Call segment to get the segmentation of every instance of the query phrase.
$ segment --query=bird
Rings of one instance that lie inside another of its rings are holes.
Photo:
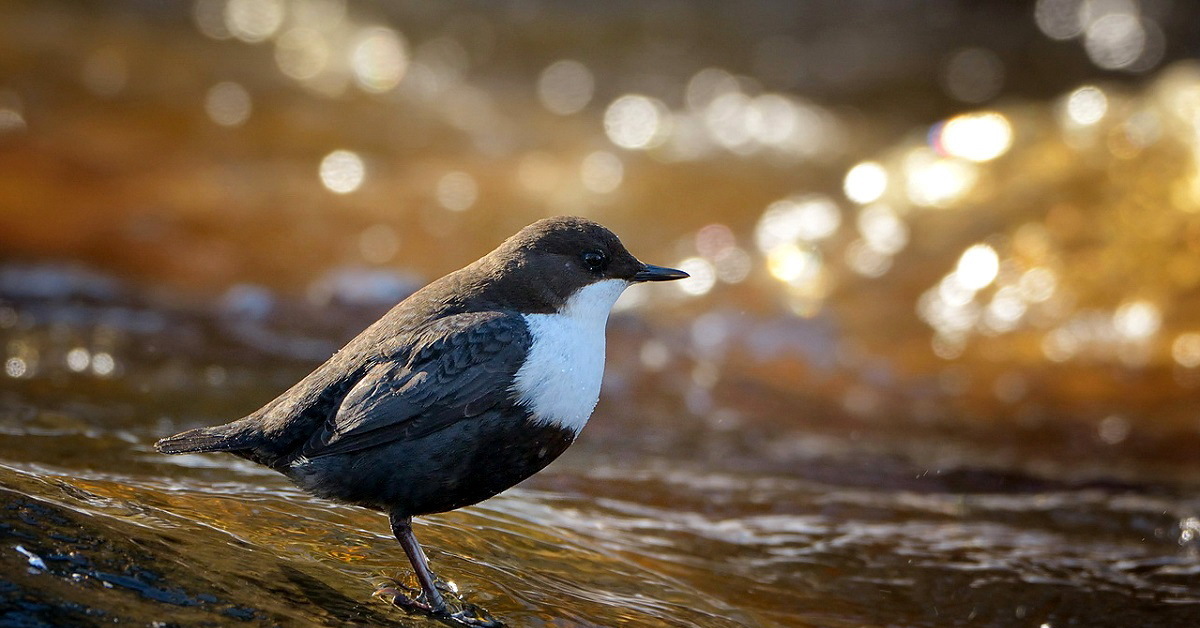
[[[430,283],[403,300],[300,381],[255,412],[227,424],[193,429],[157,441],[156,450],[165,454],[227,452],[272,468],[312,495],[388,513],[391,530],[414,569],[422,593],[401,605],[470,624],[472,615],[449,609],[412,527],[413,517],[445,512],[482,502],[532,476],[558,457],[580,434],[598,402],[605,359],[605,326],[614,303],[630,284],[687,279],[687,272],[640,262],[610,229],[582,217],[560,216],[534,221],[475,262]]]

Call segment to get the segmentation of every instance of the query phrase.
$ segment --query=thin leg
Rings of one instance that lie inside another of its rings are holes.
[[[390,515],[390,522],[393,533],[403,548],[413,567],[423,590],[431,612],[442,613],[446,611],[445,601],[436,587],[433,574],[430,569],[425,555],[413,533],[411,525],[411,517],[398,515],[394,513]]]

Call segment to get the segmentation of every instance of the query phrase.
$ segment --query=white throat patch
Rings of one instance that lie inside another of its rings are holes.
[[[598,401],[605,358],[605,325],[613,304],[630,283],[622,280],[610,279],[591,284],[574,293],[557,313],[523,315],[533,339],[528,356],[516,375],[514,387],[519,402],[531,410],[535,421],[553,424],[580,433]]]

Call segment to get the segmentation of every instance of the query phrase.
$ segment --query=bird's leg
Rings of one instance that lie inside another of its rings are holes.
[[[421,547],[414,536],[411,525],[411,517],[394,513],[389,516],[393,533],[404,549],[413,567],[425,596],[425,603],[410,598],[400,590],[390,587],[384,587],[376,591],[376,595],[393,596],[392,602],[411,611],[414,607],[423,610],[446,622],[456,625],[486,628],[503,628],[503,624],[493,618],[483,609],[456,599],[454,607],[458,610],[451,611],[437,587],[436,581]],[[406,591],[412,590],[402,584],[398,586]]]
[[[403,548],[412,565],[426,597],[426,602],[431,613],[446,613],[446,604],[436,586],[434,576],[430,569],[425,555],[412,530],[411,517],[403,516],[393,513],[390,517],[390,522],[393,533]]]

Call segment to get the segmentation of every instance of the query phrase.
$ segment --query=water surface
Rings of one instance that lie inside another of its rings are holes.
[[[778,437],[771,448],[758,446],[754,428],[740,432],[673,422],[687,438],[656,436],[629,400],[607,395],[584,438],[563,459],[529,482],[479,506],[421,519],[417,530],[439,575],[455,583],[464,597],[512,625],[842,626],[881,625],[1187,625],[1200,620],[1200,582],[1197,561],[1200,502],[1188,477],[1055,471],[1038,474],[972,465],[968,457],[934,468],[918,466],[912,454],[802,432]],[[388,577],[412,584],[411,573],[381,514],[311,498],[271,471],[227,455],[161,456],[150,447],[155,438],[193,425],[219,423],[264,400],[302,373],[325,341],[340,337],[320,323],[373,316],[370,308],[314,317],[305,329],[259,321],[264,332],[250,337],[220,308],[179,311],[112,279],[108,294],[21,294],[17,276],[68,279],[82,272],[54,266],[7,267],[7,340],[39,349],[20,377],[8,377],[0,402],[0,462],[4,581],[0,594],[7,622],[56,625],[167,619],[185,626],[206,622],[270,625],[428,624],[370,596]],[[616,348],[648,330],[617,318],[613,327]],[[87,361],[70,351],[87,345]]]

